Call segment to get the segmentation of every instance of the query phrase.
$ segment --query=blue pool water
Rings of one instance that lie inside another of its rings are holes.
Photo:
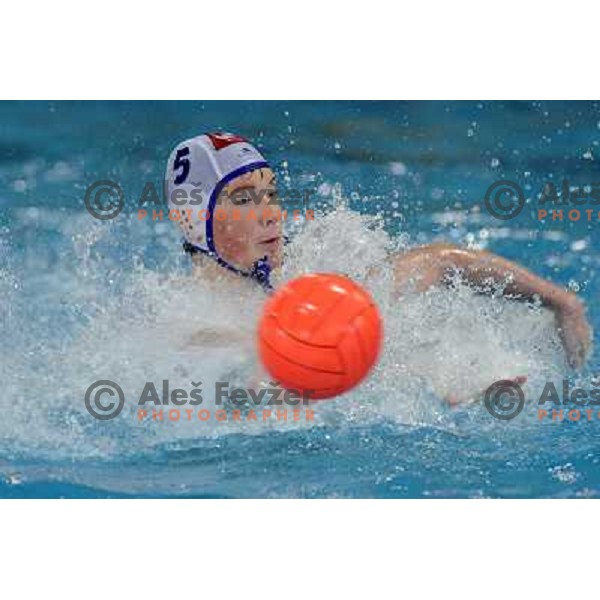
[[[536,398],[547,379],[592,389],[599,364],[595,353],[581,374],[567,372],[550,314],[537,308],[476,296],[463,286],[393,301],[388,298],[386,272],[368,284],[364,274],[390,252],[440,239],[482,248],[501,254],[578,293],[586,301],[592,326],[598,330],[600,315],[595,302],[600,288],[599,222],[540,222],[532,217],[536,195],[545,182],[567,180],[574,186],[600,184],[600,103],[519,102],[297,103],[290,102],[8,103],[0,103],[0,294],[2,309],[0,456],[0,497],[587,497],[600,495],[599,421],[538,422],[532,401],[512,422],[495,421],[480,403],[453,409],[440,400],[447,392],[473,392],[504,376],[528,374],[527,398]],[[357,390],[318,406],[315,423],[137,423],[130,403],[114,421],[97,422],[85,411],[84,394],[89,385],[102,378],[119,382],[129,400],[149,381],[183,385],[200,378],[208,389],[219,376],[245,381],[256,359],[252,348],[187,347],[184,342],[196,330],[233,321],[252,330],[263,298],[252,298],[242,307],[189,279],[189,264],[180,251],[178,231],[173,223],[137,219],[136,202],[148,180],[159,186],[168,154],[176,142],[207,130],[233,130],[258,143],[277,170],[281,187],[314,189],[315,221],[291,226],[285,278],[300,272],[332,269],[346,272],[369,285],[384,315],[386,338],[382,359],[369,380]],[[114,221],[96,221],[84,209],[85,188],[101,178],[118,181],[127,195],[126,209]],[[485,211],[483,200],[488,185],[501,178],[519,182],[530,202],[513,221],[497,221]]]

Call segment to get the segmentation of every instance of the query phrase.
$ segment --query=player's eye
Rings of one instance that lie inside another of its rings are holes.
[[[246,205],[251,202],[252,198],[250,192],[240,191],[235,193],[232,199],[233,200],[233,204],[237,206],[241,206]]]

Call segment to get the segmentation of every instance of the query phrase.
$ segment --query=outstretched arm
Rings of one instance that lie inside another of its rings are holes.
[[[415,291],[425,291],[431,286],[449,282],[449,276],[458,270],[466,281],[480,291],[484,291],[491,283],[501,286],[504,296],[520,300],[532,300],[537,298],[555,313],[557,328],[561,337],[570,364],[574,367],[582,367],[591,346],[591,331],[586,319],[584,305],[575,295],[535,275],[526,269],[508,260],[485,251],[466,249],[447,244],[435,244],[414,249],[396,257],[394,268],[395,281],[399,291],[407,284],[413,284]]]

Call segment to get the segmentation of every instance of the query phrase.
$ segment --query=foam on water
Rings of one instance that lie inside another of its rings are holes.
[[[156,446],[236,434],[255,434],[323,426],[343,427],[384,421],[404,425],[426,425],[456,432],[474,420],[492,427],[479,408],[452,410],[440,399],[452,393],[469,398],[498,379],[527,373],[533,386],[547,378],[563,376],[564,358],[548,311],[506,301],[497,294],[491,298],[480,297],[458,281],[454,289],[433,289],[421,295],[394,296],[389,256],[406,248],[407,236],[390,237],[379,218],[359,214],[341,206],[304,224],[288,247],[282,282],[305,272],[334,271],[345,273],[367,286],[380,306],[385,326],[384,352],[371,377],[359,388],[332,401],[317,404],[315,423],[185,421],[160,423],[136,422],[136,402],[146,381],[170,380],[170,388],[191,389],[191,382],[203,381],[203,408],[216,408],[210,392],[217,380],[228,380],[243,387],[258,369],[253,337],[264,296],[260,290],[249,289],[245,295],[223,293],[208,282],[193,279],[171,249],[177,244],[175,228],[166,228],[158,243],[163,257],[153,268],[143,267],[137,250],[150,225],[123,218],[118,225],[98,224],[83,216],[22,215],[22,219],[41,218],[53,235],[61,235],[62,251],[54,264],[44,266],[44,257],[20,261],[30,267],[17,269],[13,260],[0,274],[0,293],[7,326],[0,367],[4,390],[1,399],[0,445],[3,457],[22,455],[55,458],[110,458],[150,451]],[[99,422],[89,416],[83,402],[85,391],[94,381],[103,379],[119,382],[127,400],[123,413],[115,421]],[[233,331],[240,339],[217,346],[200,341],[195,332]],[[6,250],[15,241],[3,236],[2,247]],[[135,236],[141,242],[135,246],[126,243]]]

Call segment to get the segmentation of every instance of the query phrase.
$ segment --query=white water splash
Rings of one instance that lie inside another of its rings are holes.
[[[243,297],[215,291],[207,282],[192,280],[176,263],[176,228],[160,240],[166,249],[164,262],[156,271],[136,265],[135,259],[119,268],[117,259],[97,252],[96,244],[143,248],[150,224],[141,225],[133,219],[120,227],[101,230],[93,222],[86,233],[83,223],[54,223],[59,232],[72,246],[51,270],[23,273],[32,292],[19,292],[14,273],[4,272],[0,291],[4,306],[10,306],[7,337],[0,372],[6,388],[0,402],[4,417],[0,427],[0,442],[5,453],[16,451],[54,456],[103,457],[143,451],[157,444],[243,432],[248,434],[313,426],[302,422],[189,422],[137,423],[135,403],[147,381],[189,390],[191,381],[202,380],[206,409],[215,408],[210,392],[216,380],[229,379],[243,387],[258,367],[253,338],[264,297],[258,289]],[[524,373],[534,380],[561,373],[563,357],[550,314],[498,298],[483,298],[460,284],[451,290],[434,289],[425,294],[394,298],[389,256],[404,250],[404,244],[386,234],[380,219],[357,214],[342,205],[329,214],[306,224],[289,245],[282,281],[306,272],[333,271],[347,274],[368,287],[380,307],[385,325],[384,352],[371,377],[361,387],[332,401],[318,404],[315,425],[353,424],[385,419],[402,423],[455,427],[451,412],[440,398],[448,394],[472,395],[499,379]],[[95,422],[87,413],[82,399],[88,386],[100,378],[118,382],[129,400],[118,422]],[[193,333],[210,329],[242,330],[243,341],[218,347],[193,342]],[[59,331],[48,314],[60,304],[69,316],[67,331]]]

